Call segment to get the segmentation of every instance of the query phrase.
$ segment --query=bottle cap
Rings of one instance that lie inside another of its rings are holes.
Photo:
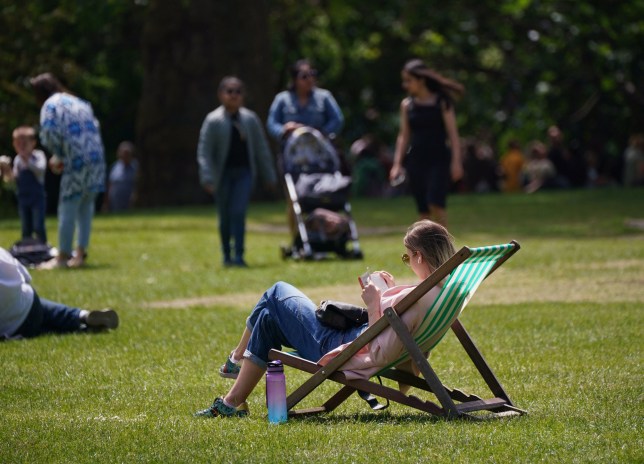
[[[269,361],[267,364],[267,368],[269,372],[283,372],[283,366],[281,361],[277,360],[275,361]]]

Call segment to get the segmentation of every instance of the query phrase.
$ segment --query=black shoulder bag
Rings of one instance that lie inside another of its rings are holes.
[[[358,327],[368,322],[368,314],[367,309],[347,303],[330,300],[325,300],[321,302],[316,311],[316,317],[320,323],[329,327],[340,330],[346,330],[353,327]]]

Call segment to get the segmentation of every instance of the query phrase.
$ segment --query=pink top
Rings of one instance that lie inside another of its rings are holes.
[[[341,368],[348,379],[368,379],[383,367],[399,358],[404,350],[404,346],[393,329],[389,326],[345,363]],[[422,297],[403,314],[401,318],[409,330],[413,334],[422,322],[423,318],[441,291],[440,287],[436,286]],[[405,285],[392,287],[383,292],[381,296],[379,312],[382,318],[384,309],[394,306],[412,291],[416,286]],[[317,362],[321,365],[326,365],[349,345],[349,343],[340,346],[326,354]]]

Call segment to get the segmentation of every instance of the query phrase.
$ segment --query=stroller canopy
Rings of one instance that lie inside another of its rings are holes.
[[[325,138],[320,131],[310,127],[301,127],[293,131],[284,148],[282,161],[283,165],[284,173],[289,173],[296,177],[302,173],[332,173],[339,170],[340,166],[339,158],[335,149],[328,139]]]

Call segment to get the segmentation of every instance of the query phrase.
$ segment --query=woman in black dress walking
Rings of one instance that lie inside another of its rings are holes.
[[[400,128],[397,140],[393,167],[390,172],[390,180],[398,179],[404,164],[420,218],[430,219],[447,227],[446,199],[451,180],[458,181],[463,175],[459,136],[455,116],[453,100],[463,94],[464,89],[462,85],[431,70],[421,60],[415,59],[406,63],[402,71],[402,83],[409,96],[400,103]]]

